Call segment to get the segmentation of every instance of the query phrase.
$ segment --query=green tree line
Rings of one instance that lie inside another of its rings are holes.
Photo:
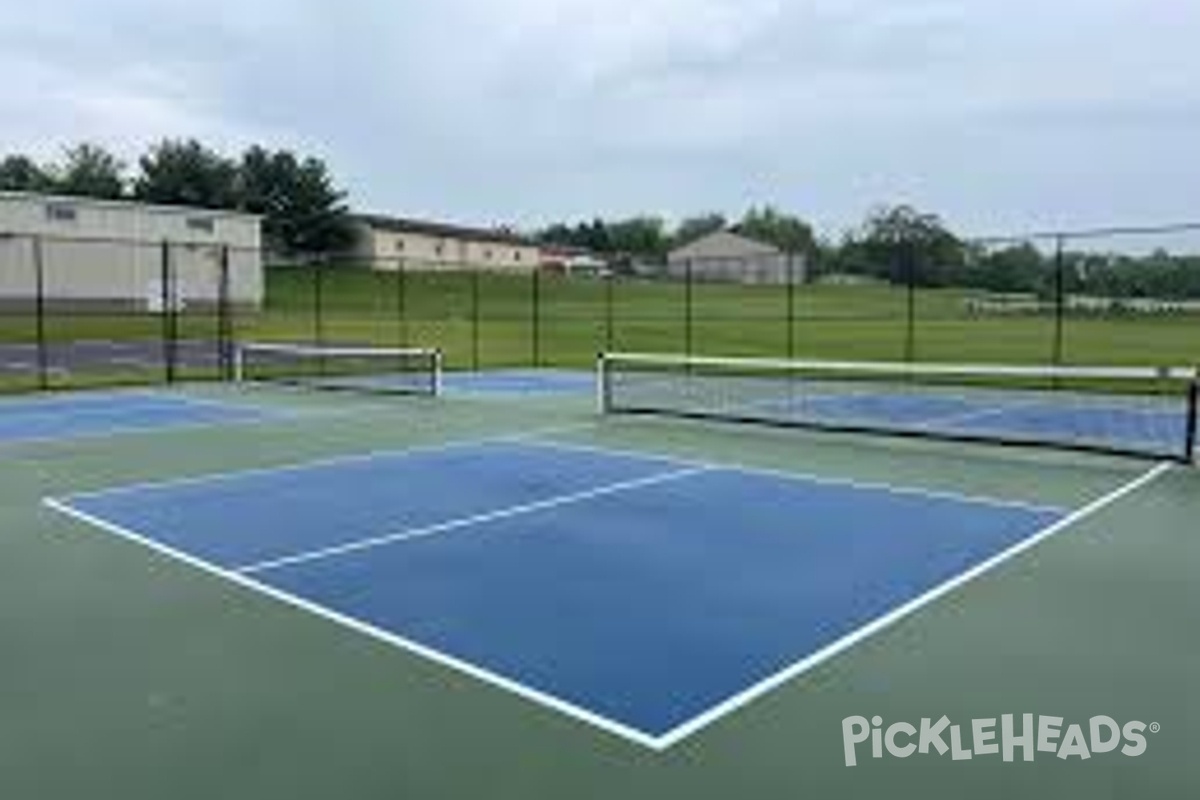
[[[346,248],[352,237],[344,193],[337,186],[328,167],[322,160],[255,145],[236,156],[227,156],[194,140],[167,139],[150,146],[131,167],[104,147],[86,142],[67,149],[58,162],[39,163],[25,154],[11,154],[0,158],[0,190],[38,192],[106,199],[126,199],[152,203],[239,211],[263,216],[263,240],[270,250],[286,254],[334,252]]]

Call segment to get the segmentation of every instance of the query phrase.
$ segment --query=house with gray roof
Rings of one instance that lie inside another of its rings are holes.
[[[723,230],[708,234],[673,250],[668,254],[667,271],[670,276],[682,279],[690,274],[694,280],[733,282],[751,284],[786,284],[790,279],[801,283],[804,278],[804,261],[801,255],[790,255],[774,246],[740,234],[732,230]]]

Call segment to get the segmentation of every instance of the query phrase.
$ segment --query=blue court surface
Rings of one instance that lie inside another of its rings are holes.
[[[452,372],[444,374],[443,383],[448,392],[487,395],[593,395],[596,390],[596,378],[591,372],[560,369],[499,369],[476,372]]]
[[[903,606],[934,597],[970,570],[1064,520],[1065,510],[1001,500],[865,485],[526,440],[472,443],[121,488],[47,501],[52,507],[607,730],[647,746],[664,748],[774,684],[832,655]]]
[[[262,421],[280,413],[250,406],[150,392],[94,392],[0,401],[0,444],[79,438],[192,426]]]

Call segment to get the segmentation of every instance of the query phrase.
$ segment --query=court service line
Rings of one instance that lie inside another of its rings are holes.
[[[527,700],[630,742],[652,750],[660,749],[656,737],[476,665],[371,624],[263,583],[253,578],[215,565],[127,528],[79,510],[60,500],[45,497],[42,502],[47,507],[77,521],[100,529],[205,573],[225,580],[244,590],[258,594],[400,649]]]
[[[538,445],[557,449],[631,458],[653,459],[713,471],[718,470],[754,476],[770,477],[797,482],[877,491],[898,495],[908,495],[938,500],[953,501],[1002,508],[1011,508],[1043,513],[1066,514],[1070,510],[1065,507],[1004,498],[900,485],[804,472],[794,472],[783,469],[750,465],[740,462],[728,462],[648,451],[603,446],[577,442],[542,439],[535,436],[531,440]]]
[[[795,663],[658,737],[655,744],[657,749],[665,749],[696,733],[771,691],[880,632],[906,617],[1064,530],[1073,526],[1154,481],[1174,466],[1173,462],[1163,462],[1136,478],[1118,487],[1032,535],[910,600]]]
[[[328,547],[275,558],[232,568],[238,574],[249,575],[264,572],[278,568],[329,559],[339,556],[429,537],[482,524],[492,521],[523,515],[682,479],[710,471],[704,466],[695,466],[610,484],[434,524],[344,543]]]

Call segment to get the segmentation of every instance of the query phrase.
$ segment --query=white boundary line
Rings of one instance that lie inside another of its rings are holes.
[[[1173,467],[1173,463],[1165,462],[1091,502],[1034,534],[905,603],[662,735],[653,736],[434,649],[262,583],[249,576],[216,566],[124,527],[75,509],[62,499],[43,498],[43,505],[76,520],[102,529],[205,572],[430,660],[649,749],[661,752],[704,729],[785,683],[792,680],[1058,533],[1094,514],[1153,481]]]
[[[1087,504],[1052,524],[897,607],[815,652],[655,739],[657,749],[664,750],[705,728],[769,692],[889,627],[897,622],[1058,533],[1076,524],[1155,480],[1174,466],[1170,461],[1157,465],[1145,473]]]
[[[286,462],[281,464],[126,484],[68,494],[65,499],[81,499],[100,495],[117,494],[153,489],[221,482],[259,475],[293,472],[322,467],[373,461],[388,458],[510,442],[518,443],[539,436],[570,432],[595,426],[595,421],[527,430],[523,432],[488,435],[378,450],[363,450],[296,462]],[[658,459],[667,462],[671,459]]]
[[[899,495],[908,495],[996,507],[1021,509],[1041,513],[1065,514],[1070,510],[1065,507],[948,491],[876,482],[750,465],[739,462],[728,462],[632,449],[618,448],[568,441],[539,439],[537,434],[532,434],[531,439],[538,445],[556,449],[622,457],[637,457],[671,462],[684,466],[696,467],[711,471],[717,470],[740,473],[751,476],[772,477],[796,482],[870,490]]]
[[[209,574],[227,580],[244,589],[260,594],[391,645],[506,691],[632,742],[654,750],[660,749],[657,738],[535,689],[378,627],[262,583],[251,577],[216,566],[129,529],[88,514],[54,498],[45,498],[42,503],[49,508],[79,521],[103,530]]]
[[[277,568],[316,561],[356,552],[433,536],[498,520],[577,503],[596,498],[681,479],[710,471],[704,467],[690,467],[614,483],[518,505],[512,506],[425,526],[407,529],[396,532],[266,560],[232,568],[235,572],[246,575],[264,572]]]

